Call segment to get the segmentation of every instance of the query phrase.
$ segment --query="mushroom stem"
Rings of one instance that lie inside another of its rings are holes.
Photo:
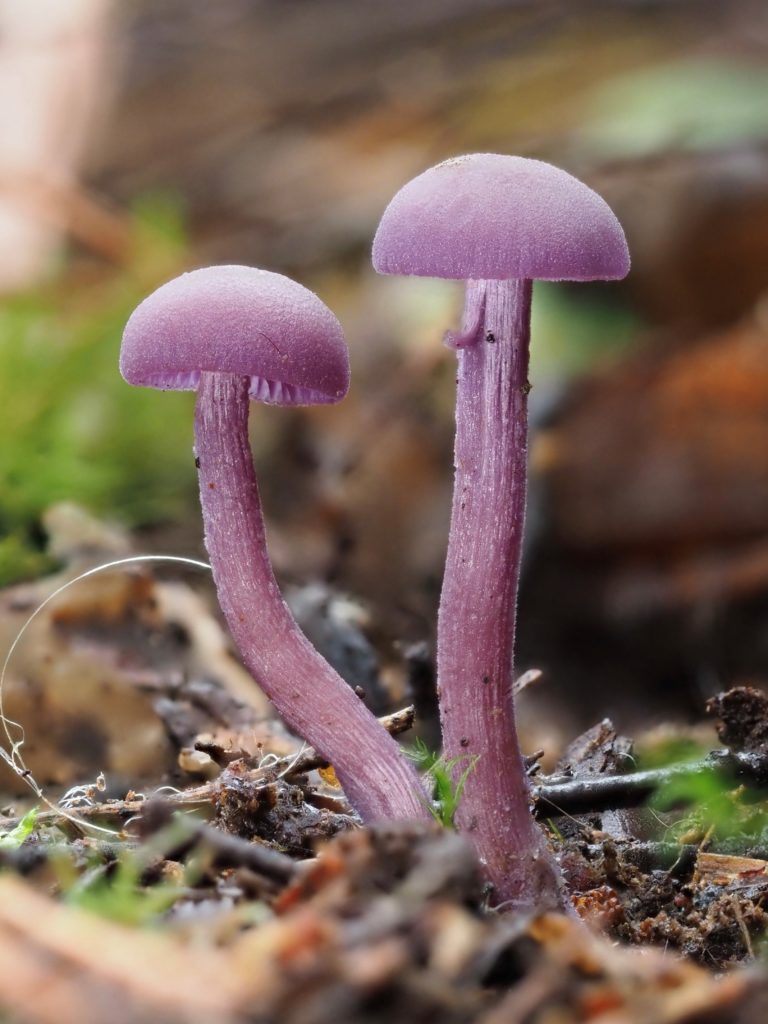
[[[267,554],[263,516],[248,436],[249,378],[205,371],[200,376],[195,417],[195,437],[205,538],[221,607],[243,660],[290,729],[306,740],[333,765],[347,796],[364,821],[430,819],[427,800],[416,773],[396,744],[358,697],[304,636],[282,597]]]
[[[454,495],[447,558],[438,619],[438,679],[445,758],[461,758],[455,770],[457,776],[471,765],[457,813],[457,825],[473,841],[495,890],[495,900],[524,908],[558,905],[562,900],[559,868],[531,812],[531,796],[516,732],[512,691],[516,607],[526,500],[528,363],[532,284],[531,280],[467,281],[461,348],[458,353]]]

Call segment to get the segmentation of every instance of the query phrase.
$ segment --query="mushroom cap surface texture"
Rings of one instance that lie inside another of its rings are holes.
[[[281,274],[244,266],[230,265],[204,268],[186,273],[161,286],[144,300],[132,314],[124,330],[119,369],[128,383],[166,390],[195,390],[202,372],[218,372],[250,377],[250,398],[278,405],[330,404],[343,398],[349,387],[349,357],[342,329],[335,316],[313,292]]]
[[[569,173],[542,161],[498,154],[471,154],[441,162],[410,181],[394,197],[384,213],[373,243],[373,265],[379,273],[459,279],[499,279],[584,280],[624,278],[630,268],[629,256],[623,229],[605,200]]]

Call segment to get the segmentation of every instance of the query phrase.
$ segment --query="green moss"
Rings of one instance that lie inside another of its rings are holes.
[[[121,332],[132,309],[153,288],[179,271],[184,261],[183,234],[172,206],[156,202],[146,202],[135,212],[133,257],[127,267],[85,285],[62,277],[33,292],[5,300],[0,308],[0,513],[0,585],[40,571],[45,564],[31,528],[50,504],[67,499],[131,525],[179,516],[193,496],[194,478],[191,455],[192,400],[189,395],[165,394],[128,387],[117,373]]]
[[[585,106],[579,141],[595,155],[604,158],[638,158],[669,151],[707,152],[768,138],[768,106],[765,102],[768,74],[758,63],[750,66],[731,61],[704,58],[663,64],[611,78],[597,87]]]
[[[65,888],[64,897],[67,903],[94,914],[124,924],[135,926],[157,925],[166,911],[170,909],[185,892],[184,887],[165,881],[160,881],[153,885],[142,885],[142,874],[146,868],[143,858],[135,853],[127,852],[122,854],[112,870],[107,871],[99,864],[83,874],[71,887]]]
[[[706,772],[692,768],[691,772],[679,775],[669,780],[656,792],[649,806],[660,812],[678,811],[681,817],[669,828],[667,837],[677,840],[690,835],[710,835],[713,839],[722,840],[737,838],[746,841],[758,841],[764,837],[768,828],[768,805],[765,792],[747,790],[734,779],[724,778],[712,772]]]
[[[35,827],[39,810],[37,807],[33,807],[26,813],[14,828],[0,837],[0,848],[5,849],[18,849],[32,833]]]
[[[474,769],[479,756],[467,756],[446,760],[435,752],[430,750],[422,740],[417,740],[413,746],[404,750],[406,754],[416,766],[418,770],[430,779],[433,789],[434,804],[429,804],[429,809],[435,819],[447,828],[452,828],[468,777]],[[457,778],[455,774],[456,769],[461,769]]]

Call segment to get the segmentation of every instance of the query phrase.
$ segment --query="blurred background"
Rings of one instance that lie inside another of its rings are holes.
[[[28,581],[60,572],[73,548],[100,548],[109,523],[131,531],[131,550],[204,556],[191,447],[193,397],[131,389],[117,375],[121,327],[139,298],[184,269],[213,262],[251,263],[291,275],[318,292],[343,321],[351,349],[354,388],[340,407],[310,410],[253,409],[252,440],[268,518],[271,551],[280,579],[314,609],[332,604],[397,697],[416,695],[429,734],[432,699],[431,654],[450,506],[454,367],[441,335],[457,323],[461,288],[442,281],[378,278],[370,268],[370,242],[385,204],[406,180],[444,157],[470,151],[513,153],[554,161],[604,195],[627,229],[633,272],[622,284],[536,285],[533,324],[531,494],[517,670],[542,669],[543,679],[520,703],[533,744],[612,714],[624,729],[661,718],[699,716],[705,697],[732,683],[768,684],[768,9],[763,2],[707,0],[388,0],[0,0],[0,582],[17,601]]]

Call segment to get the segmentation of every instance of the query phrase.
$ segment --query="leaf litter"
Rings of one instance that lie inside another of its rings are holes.
[[[25,726],[27,755],[49,806],[27,801],[15,775],[2,778],[8,804],[0,825],[0,1007],[6,1019],[46,1023],[65,1020],[314,1024],[388,1021],[499,1024],[591,1021],[706,1024],[762,1020],[768,1007],[768,985],[758,966],[764,955],[768,888],[767,701],[760,693],[742,687],[711,701],[722,749],[697,749],[687,765],[653,763],[643,738],[633,744],[604,720],[570,745],[551,775],[543,775],[538,754],[528,760],[540,818],[561,858],[576,913],[532,918],[493,912],[474,857],[460,836],[438,823],[449,820],[461,793],[449,789],[442,763],[421,743],[416,754],[434,782],[438,820],[431,826],[360,827],[327,765],[273,719],[259,691],[239,671],[203,598],[186,583],[164,583],[145,565],[126,565],[83,579],[43,608],[9,663],[6,709]],[[62,582],[58,579],[0,594],[2,630],[10,630]],[[396,735],[413,726],[412,708],[382,719]],[[58,715],[69,716],[67,730],[52,728]],[[72,565],[70,578],[88,570]]]

